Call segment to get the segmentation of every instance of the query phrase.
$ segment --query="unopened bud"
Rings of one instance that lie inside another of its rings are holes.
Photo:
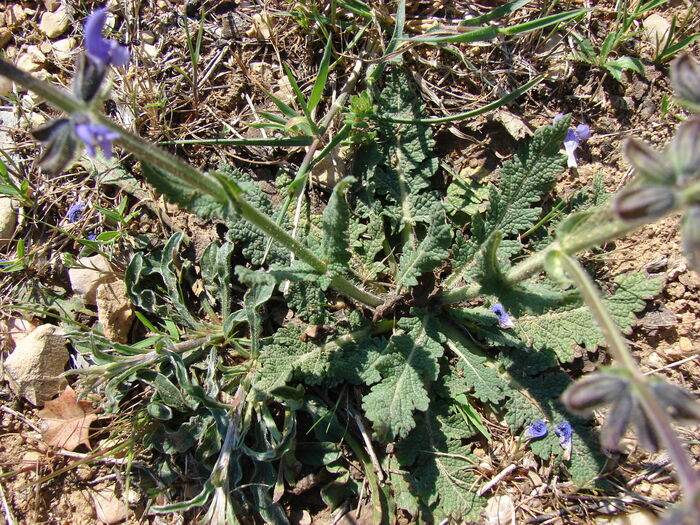
[[[627,391],[613,405],[606,418],[600,432],[600,439],[602,447],[607,450],[616,450],[620,441],[624,435],[630,421],[634,407],[634,401],[631,395]]]
[[[586,376],[569,386],[562,396],[562,401],[568,409],[576,413],[587,414],[594,409],[613,402],[621,396],[626,390],[628,386],[628,382],[621,377],[611,374],[598,373]]]
[[[694,111],[700,111],[700,65],[688,54],[684,54],[672,62],[671,69],[671,81],[673,86],[681,101]]]
[[[683,250],[690,266],[695,271],[700,273],[700,204],[695,204],[690,206],[686,212],[683,222],[681,232]]]
[[[666,159],[665,155],[658,151],[653,149],[643,142],[635,138],[630,138],[623,144],[623,154],[639,176],[651,182],[673,184],[676,178],[674,168]]]
[[[683,184],[696,179],[700,176],[700,117],[696,116],[687,120],[680,125],[671,143],[669,150],[669,159],[671,162],[678,181]]]
[[[660,380],[651,385],[652,390],[659,403],[666,409],[671,417],[675,420],[683,420],[696,422],[700,421],[700,406],[694,396],[684,389],[678,386]]]
[[[45,150],[42,155],[38,160],[38,165],[52,174],[56,174],[62,171],[75,157],[79,150],[79,143],[77,137],[75,136],[72,122],[67,118],[61,118],[63,119],[53,120],[32,130],[31,133],[35,138],[45,144]]]
[[[624,190],[615,198],[615,212],[619,219],[627,222],[652,221],[665,215],[674,209],[677,200],[675,191],[671,188],[661,185],[637,185]]]

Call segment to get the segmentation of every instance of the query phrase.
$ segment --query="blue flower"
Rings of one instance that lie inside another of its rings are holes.
[[[88,237],[89,240],[92,241],[96,241],[97,234],[89,234]]]
[[[538,420],[531,423],[524,433],[524,437],[532,439],[538,439],[546,436],[548,432],[548,428],[546,423],[542,420]]]
[[[492,306],[492,312],[497,316],[498,320],[498,324],[501,329],[507,329],[514,328],[514,324],[502,305],[499,303],[497,303]]]
[[[89,122],[75,123],[75,132],[78,138],[84,142],[86,146],[88,155],[92,157],[96,157],[96,148],[98,147],[102,149],[104,156],[108,160],[112,158],[112,141],[119,138],[119,134],[103,125]]]
[[[572,442],[572,437],[573,431],[571,426],[569,422],[563,421],[555,426],[554,432],[559,438],[559,442],[560,446],[564,449],[564,459],[569,460],[571,456]]]
[[[586,141],[591,135],[590,128],[584,124],[580,124],[574,129],[569,129],[566,137],[563,143],[564,145],[567,156],[567,163],[568,167],[577,167],[577,161],[575,155],[575,150],[579,147],[580,143]]]
[[[107,8],[102,8],[95,11],[90,15],[85,23],[84,28],[85,37],[84,38],[87,55],[105,69],[108,65],[123,66],[127,64],[130,58],[128,50],[114,41],[108,40],[102,37],[102,31],[107,18]]]
[[[69,222],[73,223],[77,221],[83,213],[85,206],[82,202],[78,201],[78,202],[73,203],[70,207],[67,212],[67,217]]]

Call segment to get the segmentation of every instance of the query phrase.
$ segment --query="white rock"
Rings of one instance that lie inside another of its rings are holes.
[[[311,172],[311,177],[313,181],[327,188],[332,189],[338,181],[345,177],[347,170],[346,160],[340,155],[337,148],[335,148],[319,162],[314,167]]]
[[[5,96],[5,97],[12,91],[13,83],[11,80],[6,77],[2,76],[0,76],[0,96]]]
[[[144,43],[142,47],[146,55],[151,58],[156,58],[159,54],[159,50],[157,46],[150,44],[148,44]]]
[[[0,30],[0,48],[1,48],[8,44],[12,38],[13,34],[11,30],[5,27],[1,27]]]
[[[141,40],[146,44],[154,44],[156,40],[156,36],[155,36],[154,32],[147,30],[141,32]]]
[[[58,40],[53,44],[53,53],[55,57],[59,60],[64,61],[72,60],[73,56],[74,56],[77,45],[76,39],[72,37],[62,39]]]
[[[488,500],[485,510],[488,525],[515,525],[515,511],[512,499],[509,495],[506,494],[502,495],[495,495]]]
[[[55,12],[45,12],[41,17],[39,28],[48,38],[53,39],[57,38],[65,33],[72,26],[72,20],[69,11],[63,3]]]
[[[12,199],[5,197],[0,197],[0,246],[6,244],[12,237],[14,233],[17,221],[17,213],[13,204]]]
[[[98,318],[103,328],[105,336],[114,341],[121,343],[126,343],[130,328],[135,316],[132,307],[131,302],[128,296],[126,286],[123,281],[113,281],[115,282],[105,283],[100,285],[97,290],[96,299],[98,314]]]
[[[0,330],[8,336],[7,340],[10,344],[8,348],[12,349],[35,329],[39,326],[36,322],[19,318],[15,318],[11,318],[0,321]]]
[[[655,12],[643,21],[644,33],[651,44],[656,48],[661,49],[664,47],[669,35],[671,24],[665,18]]]
[[[15,27],[20,25],[27,18],[27,14],[22,6],[18,3],[14,3],[5,13],[5,25],[8,27]]]
[[[48,11],[55,11],[59,8],[61,4],[60,0],[44,0],[44,2],[43,2],[45,6]]]
[[[97,290],[100,285],[114,280],[114,276],[111,272],[107,259],[101,255],[96,255],[89,257],[81,258],[77,260],[78,268],[72,268],[68,271],[70,283],[74,293],[82,298],[85,304],[92,305],[96,304],[96,300]]]
[[[36,72],[42,69],[47,57],[42,53],[38,47],[33,45],[28,47],[22,54],[20,54],[16,62],[17,67],[28,72]]]
[[[4,363],[5,374],[11,388],[15,394],[21,396],[34,405],[39,405],[51,399],[67,385],[67,381],[61,375],[69,358],[64,335],[62,329],[53,325],[46,324],[38,327],[20,342]]]

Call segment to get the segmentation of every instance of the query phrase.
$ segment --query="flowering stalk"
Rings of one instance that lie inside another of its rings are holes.
[[[85,115],[93,122],[103,126],[119,136],[116,142],[141,160],[159,168],[176,177],[199,192],[212,197],[217,201],[222,203],[231,202],[244,217],[258,228],[291,251],[303,261],[320,273],[326,273],[328,265],[280,227],[272,220],[247,202],[233,182],[224,177],[202,172],[187,163],[151,144],[140,137],[123,129],[102,115],[92,110],[89,105],[68,93],[38,79],[0,58],[0,74],[32,91],[52,104],[70,114]],[[342,294],[370,306],[378,306],[384,301],[359,287],[344,277],[336,275],[331,277],[331,286]]]
[[[564,253],[560,253],[559,257],[563,267],[575,284],[600,328],[608,344],[608,349],[618,365],[627,370],[639,400],[657,434],[665,446],[676,469],[677,476],[686,493],[687,500],[693,502],[700,494],[700,479],[694,469],[690,456],[679,440],[672,426],[672,422],[667,412],[662,409],[649,386],[648,380],[637,366],[627,347],[621,334],[606,308],[593,281],[577,260]]]

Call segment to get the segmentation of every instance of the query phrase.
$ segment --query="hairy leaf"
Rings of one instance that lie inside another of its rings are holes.
[[[324,236],[325,259],[328,264],[328,271],[332,274],[341,274],[347,272],[350,259],[348,231],[350,215],[345,195],[347,188],[357,180],[353,177],[346,177],[336,184],[330,199],[323,213],[322,220],[322,225]]]
[[[576,343],[583,345],[589,350],[594,350],[597,346],[606,343],[588,308],[581,302],[573,307],[569,305],[558,309],[553,309],[541,314],[521,316],[514,320],[515,326],[514,330],[524,343],[538,350],[549,348],[555,351],[560,361],[571,361],[573,357],[572,345]],[[644,272],[633,272],[618,277],[613,281],[618,285],[615,293],[603,300],[616,323],[623,332],[627,332],[635,321],[635,313],[646,307],[644,299],[653,296],[659,292],[663,282],[662,278],[649,278]]]
[[[396,277],[396,286],[399,290],[403,288],[417,285],[419,275],[432,270],[442,264],[449,255],[448,248],[452,236],[451,229],[448,224],[431,224],[424,239],[415,247],[409,244],[402,256],[398,273]]]
[[[391,337],[385,355],[377,359],[375,366],[382,378],[363,399],[363,407],[367,416],[373,423],[374,429],[382,440],[391,440],[405,436],[415,425],[413,414],[415,410],[423,411],[427,409],[429,403],[426,382],[436,380],[438,375],[437,359],[442,355],[444,337],[437,331],[431,318],[427,316],[420,318],[403,318],[398,325],[407,332]]]
[[[451,435],[459,435],[454,426],[460,420],[451,417],[447,404],[433,402],[428,410],[418,417],[419,421],[415,428],[397,447],[397,457],[410,484],[413,491],[428,508],[429,517],[425,515],[424,522],[439,522],[450,517],[468,521],[477,520],[484,502],[476,495],[476,480],[474,476],[474,470],[477,464],[476,458],[470,454],[468,446],[463,446],[461,439],[450,439],[445,430],[451,427]],[[473,431],[468,424],[463,423],[464,436],[472,436]]]

